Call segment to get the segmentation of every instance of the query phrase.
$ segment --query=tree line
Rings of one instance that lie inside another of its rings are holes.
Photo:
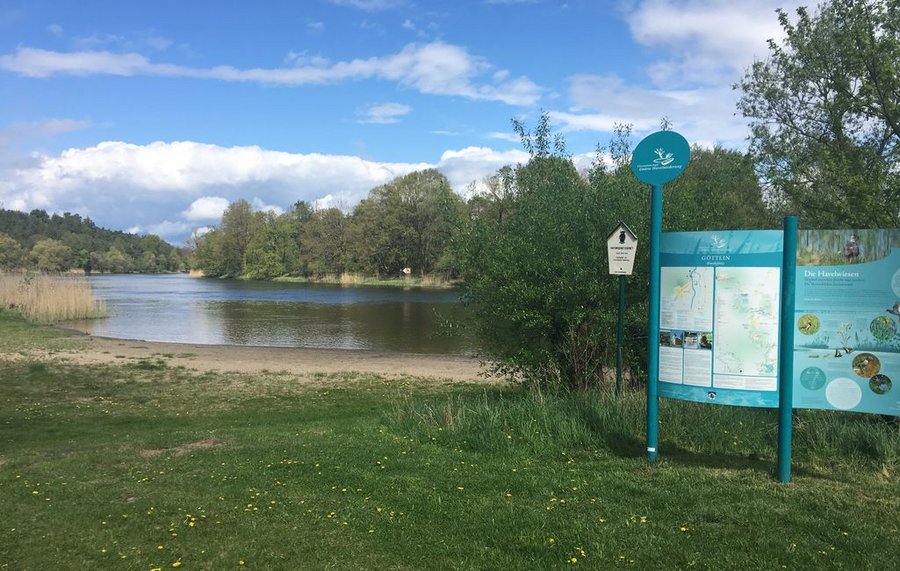
[[[229,204],[218,225],[203,235],[195,238],[193,266],[208,276],[239,277],[262,279],[284,276],[320,277],[348,272],[374,276],[400,276],[406,267],[418,275],[439,274],[451,279],[457,273],[449,245],[466,220],[466,205],[439,171],[428,169],[399,177],[387,184],[376,187],[347,214],[338,208],[316,208],[304,201],[297,202],[286,213],[278,215],[270,211],[254,211],[246,200],[238,200]]]
[[[33,210],[29,213],[0,209],[0,269],[31,269],[49,272],[63,272],[79,268],[86,273],[99,272],[112,272],[116,273],[135,272],[150,273],[183,271],[188,268],[189,251],[174,247],[155,235],[140,236],[99,227],[89,218],[70,213],[48,215],[44,210]]]

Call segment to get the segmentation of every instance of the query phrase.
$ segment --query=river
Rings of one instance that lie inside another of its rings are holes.
[[[89,278],[96,297],[105,301],[110,316],[101,319],[69,322],[70,326],[94,335],[126,339],[206,344],[354,349],[418,353],[471,354],[473,343],[464,337],[446,334],[445,321],[462,319],[465,309],[458,301],[458,291],[416,288],[357,287],[193,278],[183,274],[157,275],[96,275]]]

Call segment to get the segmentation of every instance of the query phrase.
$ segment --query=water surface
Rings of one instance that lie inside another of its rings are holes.
[[[468,339],[444,334],[441,324],[450,319],[461,319],[464,312],[456,291],[415,288],[355,287],[191,278],[183,274],[170,275],[103,275],[90,277],[95,296],[106,301],[109,318],[72,322],[72,326],[95,335],[127,339],[188,343],[354,349],[402,352],[467,354],[474,348]]]

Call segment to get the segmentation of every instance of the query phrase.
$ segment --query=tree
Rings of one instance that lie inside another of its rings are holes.
[[[0,268],[5,270],[21,268],[24,263],[25,259],[24,251],[16,240],[7,234],[0,232]]]
[[[350,231],[354,262],[364,272],[378,274],[397,275],[405,266],[422,275],[433,272],[464,217],[464,205],[461,199],[452,189],[444,176],[435,169],[427,169],[396,178],[389,183],[372,189],[367,197],[353,211]]]
[[[103,270],[113,273],[125,273],[133,270],[133,262],[131,258],[120,249],[114,246],[109,249],[101,258],[101,266]]]
[[[339,208],[328,208],[314,211],[303,227],[301,239],[301,252],[309,273],[320,277],[327,274],[340,275],[346,270],[346,218]]]
[[[193,270],[201,270],[206,276],[213,277],[223,276],[226,272],[222,260],[222,234],[221,230],[214,228],[202,235],[195,235],[194,240],[195,246],[191,260],[191,266]]]
[[[246,261],[246,275],[256,279],[262,279],[275,277],[287,274],[290,267],[295,264],[299,253],[296,237],[293,233],[294,227],[288,215],[277,216],[271,211],[255,213],[254,229],[247,248]]]
[[[692,150],[689,164],[681,176],[665,187],[664,230],[669,231],[685,231],[770,228],[779,227],[781,223],[766,206],[759,180],[755,174],[752,158],[747,154],[718,147],[708,149],[695,146]]]
[[[515,124],[531,157],[528,163],[514,168],[514,176],[505,181],[502,194],[486,194],[481,210],[456,243],[466,297],[472,308],[472,320],[486,357],[497,372],[507,373],[535,383],[558,383],[579,388],[599,384],[603,378],[603,338],[599,324],[610,320],[606,315],[615,304],[606,302],[607,280],[603,274],[605,249],[600,249],[607,231],[597,214],[599,193],[577,172],[560,139],[552,137],[548,117],[545,113],[532,133]]]
[[[832,0],[821,5],[815,15],[800,7],[793,23],[786,12],[778,10],[778,19],[787,37],[782,45],[769,41],[769,59],[754,63],[738,86],[743,92],[737,108],[751,121],[751,151],[771,202],[801,216],[803,224],[814,227],[897,227],[900,223],[900,4],[895,0]]]
[[[254,219],[251,205],[245,200],[241,199],[230,204],[223,214],[220,229],[221,233],[220,242],[220,252],[223,274],[235,277],[242,275],[245,271],[247,248],[251,240]]]
[[[72,250],[61,242],[57,240],[49,239],[43,239],[36,243],[31,251],[30,256],[36,268],[41,271],[52,272],[60,272],[65,271],[71,268],[74,262],[74,254]]]

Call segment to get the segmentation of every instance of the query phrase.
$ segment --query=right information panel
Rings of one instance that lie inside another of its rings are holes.
[[[794,366],[794,407],[845,410],[900,416],[900,388],[895,386],[900,379],[900,229],[884,230],[806,230],[799,232],[796,276]]]

